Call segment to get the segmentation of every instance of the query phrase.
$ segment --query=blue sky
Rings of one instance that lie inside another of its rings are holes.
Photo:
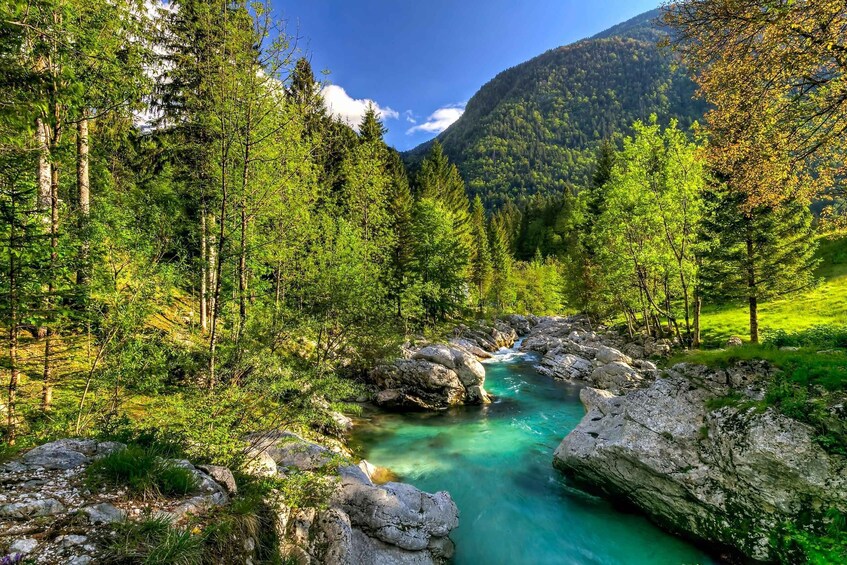
[[[383,111],[384,123],[388,127],[387,142],[403,151],[431,138],[461,113],[463,104],[484,84],[499,72],[553,48],[587,37],[660,5],[658,0],[273,0],[278,15],[286,20],[289,34],[299,37],[299,47],[311,60],[315,71],[328,70],[327,80],[331,85],[325,94],[335,112],[353,122],[367,100],[373,100]]]

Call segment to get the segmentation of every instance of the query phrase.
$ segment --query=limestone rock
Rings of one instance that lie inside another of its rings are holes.
[[[218,484],[222,486],[226,490],[227,494],[233,495],[237,494],[237,485],[232,472],[228,468],[214,465],[203,465],[198,468],[204,471]]]
[[[409,352],[408,359],[399,359],[388,365],[380,365],[372,371],[371,378],[380,390],[376,397],[377,404],[386,408],[405,409],[422,409],[426,410],[439,409],[460,404],[478,404],[489,402],[483,386],[485,375],[484,367],[467,349],[439,344],[425,346]]]
[[[604,401],[617,396],[610,391],[598,389],[590,387],[585,387],[580,390],[579,398],[586,410],[590,410],[596,407]]]
[[[59,514],[65,511],[65,506],[60,502],[53,498],[37,498],[31,500],[6,504],[0,506],[0,517],[13,518],[22,520],[37,517],[44,517]]]
[[[616,394],[620,394],[621,392],[638,386],[642,378],[640,374],[626,363],[615,361],[598,367],[594,369],[589,378],[595,387],[608,390]]]
[[[15,541],[9,546],[9,550],[11,554],[28,554],[32,552],[38,545],[38,540],[31,538],[23,538]]]
[[[604,345],[600,345],[596,351],[595,358],[599,362],[605,364],[617,362],[629,365],[633,363],[632,359],[617,349]]]
[[[762,412],[753,408],[726,406],[712,411],[707,408],[708,399],[724,396],[734,389],[752,400],[761,394],[756,388],[764,368],[754,363],[724,371],[684,364],[678,365],[647,387],[624,395],[605,398],[588,388],[580,395],[589,410],[578,426],[564,439],[554,454],[554,465],[579,480],[638,507],[666,529],[706,541],[735,547],[750,558],[767,561],[775,558],[770,539],[780,524],[808,511],[821,513],[832,506],[847,511],[847,458],[825,452],[814,440],[815,430],[769,409]]]
[[[383,485],[375,485],[370,477],[375,468],[364,460],[356,465],[343,465],[338,468],[338,484],[326,510],[308,509],[295,510],[284,506],[284,501],[277,509],[277,527],[283,539],[283,551],[291,559],[299,563],[342,565],[409,563],[427,565],[442,563],[452,556],[453,546],[447,535],[458,525],[458,509],[447,492],[428,494],[408,484],[390,482]]]
[[[126,513],[109,503],[101,503],[95,505],[89,506],[82,509],[92,524],[107,524],[122,521],[126,518]]]
[[[543,373],[558,378],[568,380],[581,379],[589,375],[593,369],[591,362],[583,358],[570,354],[560,354],[558,349],[546,354],[543,358],[539,370]]]
[[[743,341],[741,337],[735,336],[733,336],[728,339],[726,343],[726,347],[730,348],[743,346]]]

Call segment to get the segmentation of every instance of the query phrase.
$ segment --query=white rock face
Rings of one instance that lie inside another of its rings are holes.
[[[377,403],[385,407],[404,408],[438,409],[460,404],[479,404],[489,402],[488,396],[483,387],[485,376],[485,369],[474,356],[463,350],[456,347],[438,344],[426,346],[420,349],[412,351],[410,359],[399,359],[392,364],[378,367],[372,372],[372,378],[381,390],[377,398]]]
[[[753,400],[761,396],[758,383],[767,367],[754,363],[726,370],[714,370],[680,364],[647,387],[618,397],[588,388],[580,392],[588,412],[578,426],[561,442],[554,455],[554,465],[581,481],[635,505],[668,530],[734,547],[749,557],[760,560],[774,559],[771,537],[780,524],[810,510],[820,513],[831,507],[847,510],[847,458],[825,452],[814,440],[816,431],[771,409],[761,412],[753,408],[725,407],[709,411],[707,400],[727,395],[731,388]]]
[[[407,484],[392,482],[376,486],[369,477],[374,467],[363,460],[358,466],[347,465],[338,468],[338,483],[327,510],[305,509],[290,509],[281,502],[277,510],[277,530],[284,533],[282,552],[304,563],[343,565],[406,563],[425,565],[440,563],[452,556],[453,546],[448,536],[458,525],[458,510],[448,492],[427,493]],[[282,463],[292,463],[301,470],[312,469],[315,462],[332,458],[332,453],[323,447],[289,434],[278,439],[281,445],[273,448]],[[308,454],[308,457],[291,457],[292,453]],[[292,467],[280,464],[281,469]]]
[[[657,373],[655,365],[643,359],[634,359],[619,349],[628,345],[615,333],[602,328],[590,329],[585,321],[578,318],[545,317],[539,319],[538,323],[532,328],[522,344],[524,350],[537,352],[543,355],[537,368],[541,373],[552,377],[577,383],[585,383],[594,388],[605,389],[617,394],[642,387],[646,379],[651,380]],[[644,347],[635,346],[627,349],[644,355]]]

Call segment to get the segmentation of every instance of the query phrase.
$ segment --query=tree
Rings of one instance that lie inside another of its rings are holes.
[[[454,222],[454,229],[462,249],[468,252],[472,244],[469,211],[469,205],[464,182],[460,176],[457,168],[449,162],[440,143],[436,139],[429,153],[422,163],[416,178],[417,190],[419,198],[435,199],[441,202],[446,209],[450,211]]]
[[[702,95],[711,106],[707,116],[711,142],[708,153],[713,169],[725,178],[730,188],[744,194],[747,200],[745,205],[750,211],[762,205],[775,205],[826,190],[844,171],[843,147],[847,134],[847,48],[847,6],[840,0],[774,2],[769,0],[736,1],[716,0],[686,0],[667,5],[664,19],[674,30],[673,45],[686,65],[694,74]]]
[[[512,306],[515,298],[513,279],[513,261],[510,249],[508,230],[508,216],[496,215],[491,218],[488,227],[488,231],[492,261],[492,269],[493,273],[490,293],[492,302],[498,311],[505,311]]]
[[[707,192],[708,212],[704,218],[702,237],[711,242],[710,251],[702,257],[701,275],[704,298],[723,301],[744,300],[749,306],[750,341],[758,344],[760,336],[758,317],[758,304],[763,301],[807,289],[815,283],[813,272],[818,262],[815,258],[817,243],[812,232],[812,216],[807,205],[797,201],[788,201],[776,206],[760,206],[748,211],[745,196],[719,184]]]
[[[414,253],[410,268],[420,285],[420,297],[428,321],[441,320],[457,311],[464,302],[465,279],[464,275],[467,265],[467,256],[456,229],[456,222],[452,212],[440,201],[430,198],[422,198],[415,205],[412,229],[412,238],[414,242]]]
[[[376,109],[372,103],[369,103],[366,110],[359,127],[359,134],[360,140],[364,143],[383,142],[383,137],[387,130],[381,121]]]
[[[398,318],[403,318],[403,297],[410,283],[409,273],[414,251],[414,242],[412,236],[412,229],[414,202],[405,168],[399,154],[395,151],[389,151],[388,158],[388,172],[390,176],[390,183],[387,203],[391,229],[393,236],[393,247],[390,260],[391,278],[390,291],[397,308],[396,313]]]
[[[692,297],[697,275],[695,252],[698,226],[702,216],[702,193],[705,181],[703,166],[697,155],[697,147],[677,128],[674,119],[663,131],[654,115],[647,125],[637,121],[633,127],[635,135],[626,139],[605,189],[604,209],[597,223],[596,244],[598,266],[605,280],[603,296],[625,313],[632,329],[640,310],[643,325],[657,332],[662,332],[661,318],[665,318],[669,330],[682,337],[678,320],[682,317],[685,343],[691,344],[694,340],[692,322]]]
[[[477,195],[474,200],[471,215],[471,229],[473,244],[470,260],[470,278],[476,294],[476,306],[482,312],[484,301],[490,289],[493,273],[492,259],[489,246],[485,215],[481,198]]]

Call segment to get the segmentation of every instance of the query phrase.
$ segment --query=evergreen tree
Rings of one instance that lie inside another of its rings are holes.
[[[491,219],[488,228],[493,273],[490,293],[492,302],[499,311],[507,311],[512,305],[514,301],[514,292],[512,276],[513,266],[513,261],[509,246],[509,237],[507,233],[507,217],[501,216],[496,216]]]
[[[377,113],[376,109],[372,103],[369,103],[367,107],[361,123],[359,127],[359,138],[364,143],[382,142],[387,129],[382,122],[380,117]]]
[[[458,238],[459,243],[465,252],[469,252],[472,245],[472,237],[470,225],[469,204],[464,182],[461,178],[455,165],[451,164],[446,156],[440,143],[436,140],[427,156],[424,160],[416,177],[417,191],[420,198],[433,199],[438,200],[450,212],[454,222],[454,230]]]
[[[719,185],[707,193],[707,212],[702,225],[702,238],[710,242],[710,249],[701,259],[700,277],[704,299],[715,301],[744,301],[748,304],[750,341],[757,344],[759,340],[758,306],[760,302],[804,290],[815,284],[814,270],[818,262],[815,258],[817,243],[812,231],[812,215],[806,203],[790,201],[777,206],[760,206],[747,211],[745,194],[729,190]]]
[[[422,198],[415,205],[411,235],[414,242],[414,253],[410,268],[418,284],[418,291],[423,309],[429,321],[441,320],[459,311],[464,302],[465,274],[467,266],[467,254],[455,229],[456,223],[452,213],[441,201],[430,198]]]
[[[414,202],[411,192],[406,171],[399,154],[395,151],[389,151],[388,160],[388,169],[390,180],[388,199],[388,209],[393,237],[393,247],[390,261],[391,269],[391,293],[396,306],[396,313],[399,318],[403,317],[402,306],[404,294],[409,285],[409,268],[414,254],[414,242],[412,238],[412,229]]]
[[[471,226],[473,241],[472,252],[470,258],[470,279],[475,291],[477,308],[481,311],[491,286],[493,271],[492,259],[489,245],[485,214],[481,198],[477,195],[474,200],[471,215]]]

